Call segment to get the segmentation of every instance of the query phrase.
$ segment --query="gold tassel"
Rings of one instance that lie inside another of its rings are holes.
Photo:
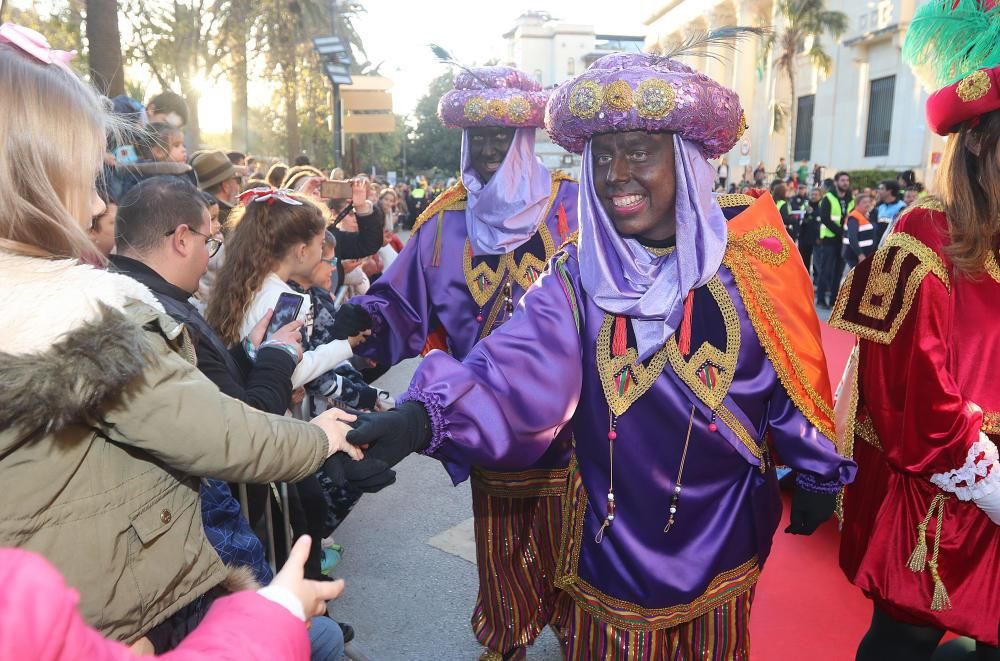
[[[928,551],[926,539],[926,530],[942,496],[938,494],[934,498],[922,522],[917,525],[918,537],[917,543],[908,560],[906,566],[914,572],[919,573],[925,571]]]
[[[939,574],[936,561],[930,562],[930,569],[934,584],[934,589],[931,604],[931,610],[938,612],[951,609],[952,605],[947,591]]]
[[[918,525],[918,538],[916,546],[913,550],[906,564],[909,569],[916,573],[923,572],[926,568],[926,564],[928,549],[926,541],[926,521]]]

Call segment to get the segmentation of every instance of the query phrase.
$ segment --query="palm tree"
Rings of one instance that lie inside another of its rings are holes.
[[[121,95],[125,92],[120,33],[118,22],[118,0],[86,0],[86,31],[89,53],[88,57],[92,80],[99,90],[110,97]]]
[[[842,12],[827,10],[824,0],[778,0],[775,13],[783,19],[783,28],[771,34],[765,46],[765,57],[776,50],[773,65],[786,75],[789,83],[791,99],[789,116],[788,147],[788,164],[794,164],[794,138],[796,131],[797,98],[796,93],[796,71],[799,54],[804,54],[813,66],[828,76],[832,68],[832,59],[823,47],[821,39],[826,33],[838,39],[848,28],[848,16]]]

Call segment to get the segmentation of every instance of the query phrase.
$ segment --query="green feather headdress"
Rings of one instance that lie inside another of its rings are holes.
[[[990,0],[931,0],[926,4],[918,8],[909,26],[902,49],[903,58],[912,68],[926,88],[936,90],[958,81],[977,69],[1000,66],[1000,2],[988,10],[982,7],[994,3]]]

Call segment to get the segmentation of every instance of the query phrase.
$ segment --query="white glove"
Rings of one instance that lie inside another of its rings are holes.
[[[972,502],[984,512],[991,520],[995,525],[1000,525],[1000,489],[995,489],[990,493],[982,497],[973,499]]]

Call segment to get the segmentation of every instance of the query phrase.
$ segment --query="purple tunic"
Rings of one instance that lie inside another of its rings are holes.
[[[351,302],[364,306],[373,317],[373,334],[356,352],[381,364],[391,365],[420,354],[430,334],[440,328],[446,333],[449,352],[458,359],[464,359],[477,343],[508,320],[505,283],[510,282],[511,305],[516,306],[526,289],[544,269],[549,259],[565,240],[565,233],[577,231],[577,183],[561,174],[553,174],[553,191],[543,224],[535,235],[509,255],[471,256],[464,215],[464,195],[445,205],[444,210],[432,216],[415,232],[395,261],[371,287],[366,295],[354,298]],[[565,468],[569,457],[569,434],[531,461],[518,463],[518,468]],[[559,341],[556,337],[540,337],[535,341],[543,343]]]
[[[420,367],[406,396],[426,405],[433,423],[433,440],[427,453],[444,461],[456,481],[466,477],[469,464],[516,469],[541,458],[561,429],[570,423],[574,431],[577,472],[573,477],[558,583],[572,593],[578,603],[608,622],[628,628],[661,628],[685,622],[751,588],[770,550],[781,507],[766,435],[784,462],[823,487],[851,481],[855,464],[837,454],[832,442],[815,429],[788,397],[757,337],[730,272],[723,266],[712,281],[695,291],[690,357],[680,355],[675,336],[632,377],[622,396],[611,347],[612,320],[589,299],[580,284],[576,245],[569,245],[542,276],[506,325],[479,345],[461,362],[441,352],[430,353]],[[609,442],[610,402],[618,412],[614,458],[615,519],[600,544],[594,541],[606,513],[610,480]],[[694,414],[676,520],[668,533],[664,533],[693,406]],[[628,346],[635,351],[634,333],[628,329]]]

